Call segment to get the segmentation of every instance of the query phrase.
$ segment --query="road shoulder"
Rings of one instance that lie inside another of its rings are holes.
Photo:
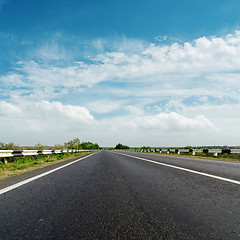
[[[2,179],[0,181],[0,190],[7,187],[12,185],[30,178],[46,172],[54,169],[64,165],[72,162],[78,159],[80,159],[87,156],[88,155],[92,154],[90,153],[86,154],[84,154],[80,156],[75,157],[71,159],[63,159],[56,163],[57,162],[52,162],[50,165],[46,166],[43,163],[42,167],[41,165],[34,169],[28,169],[29,171],[23,173],[18,175],[13,175],[8,178]]]

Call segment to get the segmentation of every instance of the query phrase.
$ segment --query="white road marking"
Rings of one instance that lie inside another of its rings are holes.
[[[184,171],[189,172],[196,174],[205,176],[220,180],[236,184],[240,185],[240,181],[235,180],[222,177],[214,175],[201,172],[189,169],[176,166],[163,163],[139,157],[125,154],[116,152],[115,153],[126,156],[138,159],[140,160],[149,162],[160,165],[173,168]]]
[[[96,152],[91,154],[76,160],[72,162],[59,167],[54,169],[41,174],[25,180],[10,186],[2,189],[0,191],[0,195],[4,193],[8,192],[23,185],[40,178],[52,173],[68,166],[85,159],[91,156],[96,153]]]

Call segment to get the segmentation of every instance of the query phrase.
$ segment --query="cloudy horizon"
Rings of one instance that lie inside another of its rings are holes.
[[[1,24],[0,33],[1,66],[0,75],[0,123],[1,129],[0,142],[12,142],[22,145],[33,145],[40,142],[44,145],[61,144],[76,137],[83,141],[91,141],[103,146],[114,146],[118,143],[133,146],[239,145],[240,119],[240,28],[237,27],[240,19],[234,15],[235,7],[240,5],[237,1],[230,1],[228,6],[221,0],[215,7],[215,19],[220,21],[223,14],[225,17],[225,26],[216,23],[214,27],[205,23],[213,17],[212,11],[202,16],[189,16],[182,10],[173,9],[165,0],[160,7],[154,0],[149,2],[141,1],[140,7],[148,6],[146,13],[132,11],[133,3],[129,4],[129,8],[125,13],[124,4],[105,2],[102,7],[95,1],[88,4],[81,1],[63,1],[50,1],[48,10],[45,10],[48,2],[43,1],[42,5],[34,6],[27,0],[20,6],[12,0],[0,1],[0,20],[5,21],[6,27]],[[182,27],[177,31],[176,22],[171,22],[174,16],[184,23],[192,18],[196,25]],[[133,28],[142,22],[141,17],[148,20],[147,24],[152,24],[152,32],[143,25],[142,29]],[[130,27],[124,26],[130,21],[130,16],[137,22]],[[161,26],[150,17],[151,12],[158,21],[164,21]],[[124,11],[126,19],[120,21],[120,16]],[[187,11],[197,11],[192,5]],[[16,22],[18,17],[25,27]],[[77,25],[84,17],[86,22]],[[170,12],[160,17],[166,9]],[[101,11],[106,11],[107,16],[103,16]],[[19,6],[25,14],[18,12]],[[92,26],[97,32],[90,32]],[[113,10],[117,14],[113,20]],[[157,5],[159,12],[154,12]],[[201,22],[202,17],[208,18]],[[152,9],[148,4],[153,4]],[[183,5],[189,1],[183,1]],[[94,23],[90,21],[94,17]]]

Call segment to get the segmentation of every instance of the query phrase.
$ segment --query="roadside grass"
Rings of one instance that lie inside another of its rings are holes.
[[[17,175],[37,169],[45,167],[51,165],[56,164],[63,161],[69,160],[74,158],[92,153],[92,151],[90,152],[69,153],[62,154],[46,155],[27,156],[21,157],[11,157],[7,158],[7,164],[3,164],[0,160],[0,179],[4,179],[14,175]]]
[[[206,153],[208,154],[202,153],[195,153],[195,155],[193,155],[190,153],[185,153],[177,154],[171,153],[166,155],[171,155],[186,157],[195,158],[215,160],[221,161],[234,162],[240,162],[240,154],[218,154],[218,156],[214,156],[214,154],[212,153]],[[159,152],[158,154],[160,154]],[[165,155],[167,154],[163,154]]]
[[[240,154],[236,154],[234,153],[230,154],[224,153],[226,154],[219,154],[216,156],[214,156],[214,153],[195,153],[195,155],[184,153],[181,154],[177,156],[181,156],[194,158],[207,159],[222,161],[235,162],[240,162]],[[177,155],[176,153],[175,155]]]

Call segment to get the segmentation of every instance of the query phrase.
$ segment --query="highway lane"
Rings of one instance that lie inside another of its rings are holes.
[[[0,239],[132,239],[240,239],[240,185],[230,183],[143,161],[108,151],[103,151],[15,189],[0,195]],[[212,161],[209,162],[209,167],[202,162],[195,161],[195,165],[189,159],[190,163],[182,163],[186,167],[191,167],[197,170],[199,164],[201,170],[207,170],[215,174],[239,179],[239,164],[234,165],[238,172],[220,164],[212,168]],[[165,161],[170,164],[180,164],[176,161],[184,161],[162,156],[155,156],[147,154],[133,154],[149,159],[153,158],[157,161]]]
[[[206,159],[193,158],[174,155],[164,155],[144,153],[126,152],[122,152],[117,151],[116,153],[118,153],[123,155],[125,154],[141,158],[146,158],[157,162],[174,166],[204,173],[219,176],[225,178],[227,178],[238,181],[239,181],[240,184],[240,163],[238,162],[231,162],[221,161]]]

